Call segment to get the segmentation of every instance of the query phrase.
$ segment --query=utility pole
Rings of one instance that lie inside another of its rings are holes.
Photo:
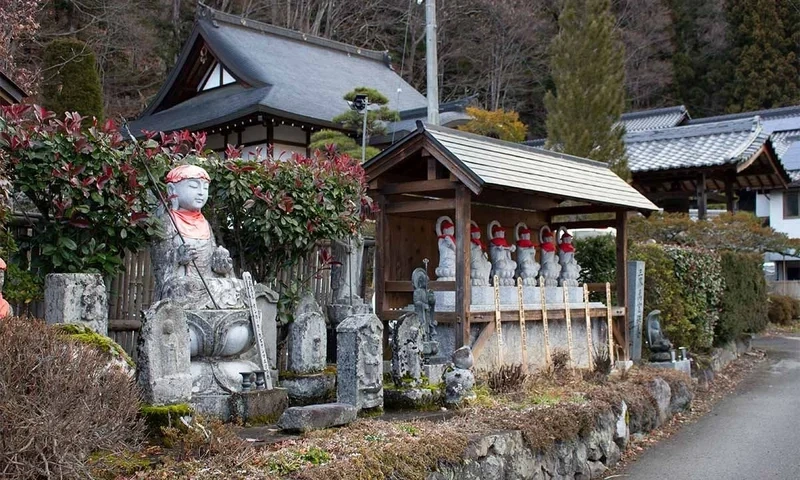
[[[427,75],[427,120],[430,125],[440,125],[439,108],[438,76],[437,41],[436,8],[436,0],[425,0],[426,4],[426,53]]]

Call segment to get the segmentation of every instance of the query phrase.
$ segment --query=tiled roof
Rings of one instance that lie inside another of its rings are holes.
[[[152,130],[199,129],[218,118],[248,112],[265,112],[324,126],[331,125],[332,118],[349,108],[342,97],[356,87],[363,86],[376,89],[389,98],[389,108],[401,111],[427,107],[426,99],[392,69],[387,53],[368,50],[226,14],[201,5],[195,29],[178,62],[156,98],[139,119],[130,126],[137,133],[142,129]],[[194,39],[202,40],[219,60],[237,80],[238,88],[224,87],[201,93],[190,100],[154,114],[159,104],[173,86],[182,82],[178,75],[194,44]]]
[[[690,118],[688,111],[684,105],[670,107],[660,108],[626,113],[621,116],[621,120],[624,125],[627,132],[632,132],[648,130],[654,130],[675,127],[680,125]]]
[[[363,165],[369,177],[371,168],[378,166],[387,157],[420,135],[425,135],[440,145],[444,152],[464,169],[465,173],[482,185],[513,189],[531,192],[538,192],[556,197],[642,210],[658,210],[654,204],[610,170],[606,164],[504,141],[441,127],[423,126]]]
[[[697,124],[712,123],[748,118],[755,116],[759,116],[763,122],[767,122],[796,117],[800,117],[800,105],[792,106],[777,108],[721,115],[709,117],[692,119],[687,123],[692,124]]]
[[[629,166],[632,172],[639,172],[672,169],[704,167],[744,162],[751,158],[769,139],[769,134],[765,132],[758,116],[742,119],[704,124],[683,126],[665,129],[630,133],[625,136]]]

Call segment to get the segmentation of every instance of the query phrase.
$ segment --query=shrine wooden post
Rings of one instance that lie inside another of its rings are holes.
[[[471,194],[463,184],[459,184],[456,188],[455,197],[456,249],[456,322],[456,348],[469,344],[470,338],[470,322],[469,313],[471,297],[470,260],[470,242]]]

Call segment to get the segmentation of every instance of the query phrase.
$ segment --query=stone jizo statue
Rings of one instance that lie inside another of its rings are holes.
[[[166,237],[151,248],[151,256],[156,282],[153,302],[167,298],[192,308],[220,309],[245,308],[242,292],[243,288],[241,280],[233,278],[233,262],[227,249],[217,245],[211,228],[201,211],[207,202],[210,178],[207,172],[199,166],[185,165],[172,169],[166,177],[168,197],[171,204],[169,211],[161,215]],[[213,297],[213,302],[203,283],[204,279]]]
[[[489,284],[489,279],[491,268],[491,263],[488,258],[484,245],[481,239],[481,231],[476,222],[471,221],[470,234],[471,259],[470,270],[471,284],[477,286],[485,286]]]
[[[537,277],[540,269],[540,264],[535,260],[536,246],[531,239],[531,231],[524,222],[520,222],[515,227],[515,232],[517,252],[517,266],[516,276],[522,278],[524,286],[535,286]]]
[[[8,317],[13,316],[13,311],[8,301],[4,299],[2,294],[7,266],[4,260],[0,257],[0,318]]]
[[[421,325],[423,346],[422,353],[427,356],[435,355],[438,351],[438,337],[437,328],[438,324],[435,319],[435,297],[433,291],[427,288],[429,279],[426,271],[422,268],[416,268],[412,274],[412,284],[414,288],[413,297],[414,306]]]
[[[505,237],[505,230],[498,221],[492,221],[488,226],[488,232],[491,240],[489,249],[492,262],[491,278],[498,277],[501,286],[512,286],[516,284],[514,278],[517,267],[517,263],[511,259],[511,255],[516,249],[516,245],[510,245]]]
[[[455,226],[451,218],[447,216],[442,216],[437,219],[436,226],[436,231],[438,239],[439,260],[439,264],[435,271],[438,281],[455,281],[455,264],[456,260],[455,251]]]
[[[541,228],[539,233],[541,252],[541,271],[540,275],[543,277],[545,286],[558,286],[558,281],[561,267],[556,256],[556,251],[555,238],[549,227],[545,225]]]
[[[648,314],[646,321],[646,328],[648,345],[651,353],[650,358],[650,362],[658,362],[671,361],[671,350],[673,346],[664,334],[660,325],[660,310],[654,310]]]
[[[578,280],[581,269],[575,258],[575,248],[572,243],[573,238],[565,228],[561,227],[559,233],[563,229],[558,247],[559,251],[559,263],[561,267],[559,282],[561,286],[578,286]]]

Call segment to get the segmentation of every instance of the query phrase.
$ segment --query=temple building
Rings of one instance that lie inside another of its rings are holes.
[[[5,106],[20,103],[27,95],[24,90],[20,87],[10,78],[0,71],[0,106]]]
[[[342,96],[358,87],[374,88],[389,98],[388,107],[399,112],[402,120],[396,126],[390,125],[388,138],[374,139],[385,145],[414,130],[405,126],[425,117],[427,99],[394,71],[388,53],[369,50],[223,13],[200,4],[194,28],[169,76],[156,96],[141,115],[130,127],[135,136],[142,136],[142,131],[171,131],[178,130],[205,131],[208,135],[208,147],[219,151],[229,144],[244,146],[244,153],[273,144],[275,153],[288,152],[307,154],[311,133],[326,128],[343,130],[341,126],[332,119],[350,108]],[[452,126],[467,121],[463,103],[442,104],[442,124]]]

